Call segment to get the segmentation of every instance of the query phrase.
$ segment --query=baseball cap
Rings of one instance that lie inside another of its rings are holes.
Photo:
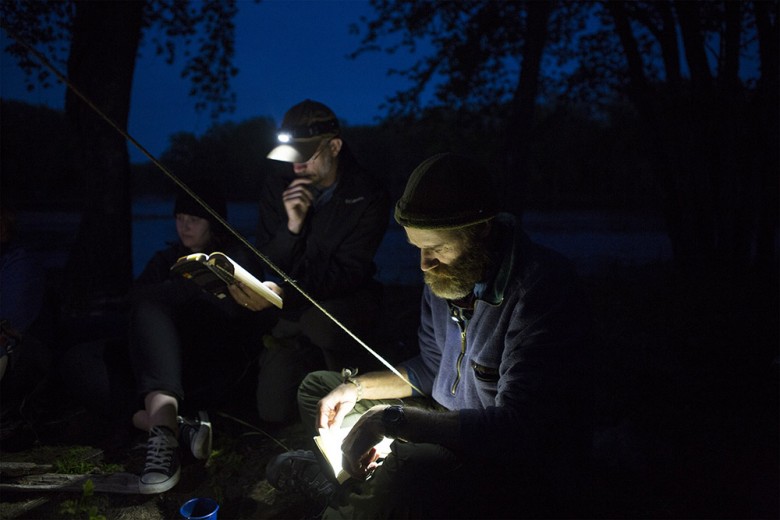
[[[340,132],[339,122],[332,110],[322,103],[307,99],[289,109],[285,115],[278,133],[279,144],[266,155],[270,159],[286,162],[301,163],[308,161],[316,152],[321,142],[325,138],[338,136]]]

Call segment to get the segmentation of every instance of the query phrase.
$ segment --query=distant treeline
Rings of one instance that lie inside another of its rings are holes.
[[[527,207],[533,209],[607,208],[655,211],[658,205],[658,195],[648,162],[648,146],[632,111],[623,107],[614,107],[609,115],[596,118],[588,116],[586,111],[566,106],[545,107],[540,111],[533,136],[531,170],[528,177]],[[448,112],[438,109],[424,113],[414,120],[388,121],[372,126],[345,126],[343,135],[360,162],[386,186],[394,198],[399,196],[408,175],[419,162],[436,152],[451,151],[478,156],[489,163],[501,164],[495,156],[502,141],[497,119],[481,114]],[[0,108],[0,183],[5,199],[12,197],[17,207],[34,206],[58,207],[83,204],[79,188],[89,181],[68,167],[68,132],[64,113],[46,107],[2,100]],[[285,164],[267,160],[265,156],[275,142],[276,123],[269,117],[257,117],[243,121],[214,124],[203,136],[182,132],[171,136],[170,145],[158,158],[166,168],[184,181],[204,175],[214,176],[222,180],[229,198],[237,200],[255,199],[262,177],[277,168],[290,168]],[[152,163],[132,164],[132,191],[134,195],[170,195],[176,186]]]

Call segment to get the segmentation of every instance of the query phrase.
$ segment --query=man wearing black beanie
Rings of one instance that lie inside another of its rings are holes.
[[[489,170],[469,157],[447,153],[431,157],[415,168],[395,209],[395,220],[404,227],[409,242],[420,249],[420,265],[425,280],[419,334],[420,354],[396,367],[402,378],[391,372],[374,372],[344,379],[334,372],[314,372],[299,387],[299,404],[304,421],[317,428],[332,429],[355,424],[341,446],[345,470],[354,478],[339,486],[311,452],[289,452],[270,461],[267,480],[278,489],[302,491],[318,499],[326,518],[462,518],[568,516],[580,513],[576,509],[587,488],[587,456],[590,444],[589,410],[590,316],[583,291],[572,265],[557,253],[532,242],[511,215],[500,213]],[[374,447],[384,437],[394,438],[388,457],[379,459]]]

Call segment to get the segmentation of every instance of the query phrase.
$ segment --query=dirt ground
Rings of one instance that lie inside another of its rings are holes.
[[[250,373],[222,405],[208,410],[214,433],[214,445],[211,458],[205,463],[188,456],[183,459],[181,482],[172,490],[156,496],[97,492],[91,495],[81,489],[67,492],[0,489],[0,518],[37,519],[98,519],[99,515],[112,520],[155,520],[180,518],[179,507],[192,497],[210,497],[219,501],[219,519],[260,518],[309,518],[317,514],[308,503],[277,493],[265,480],[265,466],[274,455],[294,449],[315,449],[311,434],[302,424],[278,425],[261,424],[254,406],[254,377]],[[146,434],[126,425],[108,425],[60,392],[55,383],[41,386],[22,408],[21,413],[6,413],[3,417],[0,462],[35,462],[41,464],[55,464],[55,469],[68,464],[67,472],[91,474],[94,482],[111,472],[134,475],[140,473],[144,463]],[[408,356],[415,341],[421,287],[389,286],[385,288],[385,315],[393,316],[393,320],[383,320],[373,338],[382,338],[382,350],[395,352],[394,363]],[[1,483],[15,483],[19,480],[0,472]],[[82,450],[89,456],[83,461],[73,461],[81,456]]]
[[[0,505],[0,518],[40,519],[63,518],[100,518],[89,514],[91,510],[107,519],[136,520],[159,520],[180,518],[178,511],[182,504],[193,497],[212,497],[220,504],[219,518],[306,518],[314,514],[307,504],[278,493],[265,482],[265,468],[271,457],[285,450],[276,441],[290,448],[309,447],[309,440],[300,424],[268,432],[272,439],[255,427],[244,426],[232,419],[216,413],[211,418],[215,433],[213,454],[208,462],[198,461],[190,457],[183,459],[181,480],[173,490],[159,495],[96,493],[91,496],[84,492],[48,492],[34,491],[14,492],[3,490]],[[145,435],[115,432],[113,438],[99,439],[88,446],[105,450],[102,454],[86,462],[94,480],[100,479],[100,473],[118,464],[123,473],[137,475],[143,467],[145,452]],[[60,426],[75,428],[73,422],[80,422],[79,428],[84,427],[87,420],[83,413],[78,413]],[[17,460],[35,456],[36,448],[12,456],[4,454],[3,458]],[[83,444],[59,444],[63,457]],[[70,430],[68,437],[76,433]]]

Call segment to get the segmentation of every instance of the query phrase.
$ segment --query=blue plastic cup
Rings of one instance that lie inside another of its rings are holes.
[[[214,500],[210,498],[193,498],[184,503],[181,507],[179,511],[182,517],[189,520],[217,520],[217,513],[219,509],[219,504]]]

